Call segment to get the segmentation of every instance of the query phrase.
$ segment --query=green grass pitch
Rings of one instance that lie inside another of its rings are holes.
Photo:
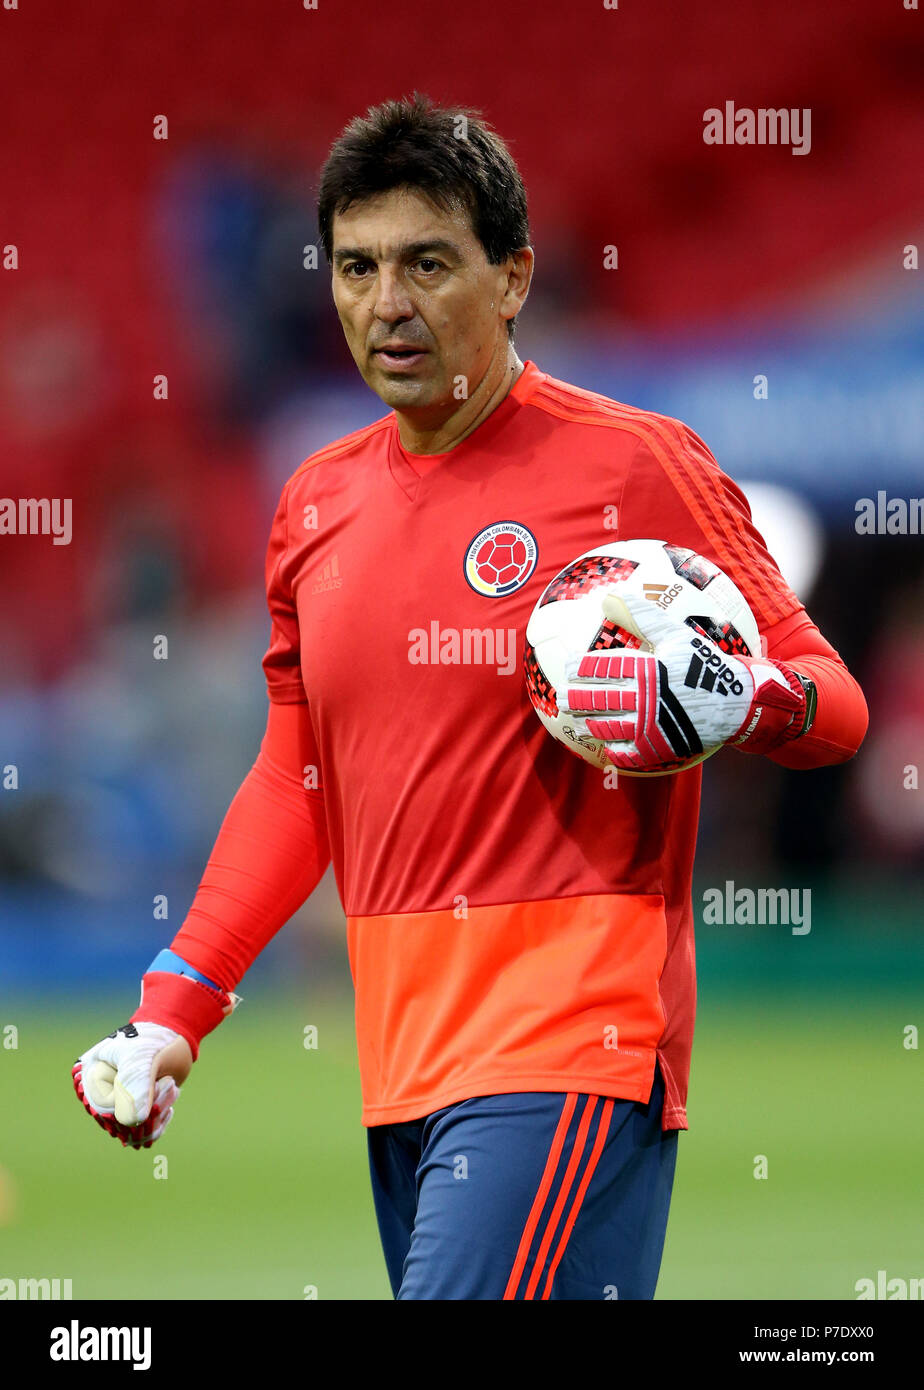
[[[4,1010],[18,1029],[18,1047],[0,1049],[0,1278],[70,1278],[75,1298],[302,1299],[311,1287],[320,1299],[389,1299],[390,1294],[374,1221],[349,1005],[328,1001],[323,1008],[290,995],[256,994],[205,1045],[164,1139],[146,1152],[125,1151],[89,1121],[72,1092],[69,1065],[125,1011],[108,1001],[70,1013],[49,1006]],[[721,997],[700,1004],[690,1097],[691,1131],[680,1136],[677,1174],[658,1298],[855,1299],[855,1281],[886,1269],[890,1277],[920,1278],[924,1199],[920,1170],[924,1123],[920,1101],[920,1052],[902,1046],[902,1027],[915,1021],[907,995],[780,1006],[763,994],[747,1008]],[[318,1025],[318,1049],[304,1048],[304,1026]],[[167,1157],[167,1177],[154,1177],[157,1157]],[[753,1176],[761,1154],[766,1158],[767,1178]]]

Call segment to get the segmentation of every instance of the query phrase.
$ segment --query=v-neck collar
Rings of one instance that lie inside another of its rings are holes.
[[[388,467],[395,482],[411,502],[416,502],[427,489],[431,475],[438,472],[447,460],[463,456],[472,443],[482,447],[490,442],[546,376],[531,360],[527,360],[519,377],[505,397],[480,425],[450,450],[436,455],[414,455],[405,450],[400,440],[396,413],[392,411],[388,433],[387,455]],[[414,462],[419,459],[424,466],[422,474],[415,471]]]

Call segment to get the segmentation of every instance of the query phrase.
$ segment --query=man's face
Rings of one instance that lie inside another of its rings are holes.
[[[333,217],[333,296],[349,347],[364,381],[393,409],[430,413],[455,410],[483,378],[493,358],[508,359],[507,321],[520,307],[508,295],[509,263],[492,267],[472,229],[468,213],[463,207],[445,214],[414,189],[395,189],[352,206]]]

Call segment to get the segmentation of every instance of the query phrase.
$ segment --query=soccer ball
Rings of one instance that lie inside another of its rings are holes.
[[[732,656],[760,656],[760,639],[756,621],[742,593],[714,563],[692,550],[658,540],[634,540],[601,545],[579,556],[556,575],[537,601],[527,624],[524,663],[528,694],[534,709],[548,732],[577,755],[601,768],[612,767],[604,742],[579,731],[571,714],[559,710],[555,690],[565,684],[565,661],[588,651],[622,649],[652,650],[651,646],[603,615],[602,599],[607,593],[639,595],[689,625]],[[680,771],[697,764],[717,750],[712,748],[669,771]],[[665,772],[619,773],[628,776],[660,776]]]

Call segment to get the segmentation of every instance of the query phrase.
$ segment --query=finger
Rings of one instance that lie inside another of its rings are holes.
[[[606,756],[613,765],[620,771],[644,771],[641,758],[634,746],[629,745],[622,749],[615,749],[607,745],[604,750]]]
[[[171,1107],[159,1117],[146,1142],[145,1147],[149,1147],[160,1138],[173,1116],[173,1107]]]
[[[637,661],[649,658],[634,652],[590,652],[568,660],[565,664],[566,681],[585,680],[602,680],[613,681],[634,679]]]
[[[149,1148],[163,1133],[173,1114],[173,1104],[180,1092],[172,1077],[164,1077],[156,1084],[154,1098],[149,1115],[143,1124],[131,1128],[131,1148]]]
[[[637,702],[635,691],[630,687],[618,687],[610,685],[601,685],[594,687],[569,687],[567,692],[568,708],[569,712],[586,711],[601,712],[605,711],[628,712],[635,711]]]
[[[605,617],[632,635],[645,641],[645,633],[637,623],[624,598],[614,593],[605,595],[602,600],[602,606]]]
[[[82,1073],[83,1090],[89,1102],[101,1113],[112,1114],[114,1110],[114,1085],[117,1075],[116,1067],[107,1062],[97,1058],[84,1067]]]
[[[145,1123],[153,1103],[158,1080],[167,1080],[179,1087],[191,1070],[192,1058],[190,1046],[185,1038],[178,1037],[151,1057],[139,1050],[122,1066],[114,1084],[115,1114],[119,1121],[130,1126]]]
[[[656,661],[651,659],[639,681],[639,698],[637,747],[644,766],[651,768],[667,765],[677,760],[677,753],[666,737],[659,723],[660,707],[660,696],[659,673]]]
[[[141,1096],[135,1088],[130,1089],[124,1085],[117,1075],[113,1084],[114,1113],[117,1121],[130,1128],[143,1123],[149,1114],[154,1087],[153,1075],[150,1079],[147,1096]]]
[[[100,1111],[93,1106],[86,1095],[82,1066],[79,1061],[72,1068],[72,1079],[76,1094],[86,1112],[104,1128],[108,1128],[109,1120],[108,1114]]]
[[[654,647],[676,634],[681,625],[673,618],[659,609],[654,603],[635,594],[626,593],[621,596],[614,594],[607,595],[602,602],[603,610],[606,617]]]
[[[154,1107],[158,1108],[161,1112],[174,1103],[180,1093],[180,1088],[171,1075],[160,1078],[155,1087],[154,1100]]]
[[[625,721],[605,719],[588,718],[586,721],[587,731],[592,737],[607,742],[632,742],[636,734],[636,726],[634,721]]]
[[[130,1128],[145,1124],[155,1100],[156,1089],[155,1068],[156,1059],[139,1053],[122,1065],[113,1084],[114,1111],[116,1120]]]

